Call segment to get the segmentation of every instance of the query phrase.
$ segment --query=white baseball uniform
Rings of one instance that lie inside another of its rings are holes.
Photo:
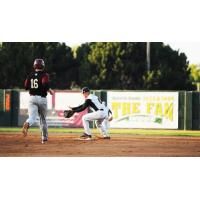
[[[37,116],[39,116],[40,122],[40,128],[42,140],[47,139],[48,137],[48,128],[46,120],[47,110],[47,99],[45,97],[37,96],[30,96],[29,102],[28,109],[29,118],[25,121],[29,123],[29,126],[32,126],[37,120]]]
[[[73,107],[72,110],[76,112],[80,112],[84,110],[89,107],[93,110],[93,112],[86,114],[82,117],[82,120],[85,132],[87,135],[91,135],[91,132],[89,126],[89,121],[95,121],[97,128],[99,128],[103,136],[107,136],[107,128],[105,125],[105,123],[103,123],[104,119],[108,117],[108,111],[105,106],[99,99],[98,97],[92,94],[89,94],[84,103],[84,104],[81,105],[77,107]]]

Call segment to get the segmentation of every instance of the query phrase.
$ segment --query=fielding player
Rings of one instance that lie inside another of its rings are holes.
[[[48,90],[52,96],[54,91],[50,89],[49,82],[49,75],[44,71],[45,67],[45,64],[43,59],[35,59],[33,66],[34,70],[33,72],[29,74],[25,81],[25,89],[30,91],[29,92],[30,96],[29,100],[28,111],[29,116],[25,123],[24,123],[22,131],[23,135],[26,136],[28,132],[29,127],[33,125],[36,121],[37,120],[37,116],[39,116],[40,122],[41,137],[42,143],[43,143],[48,140],[48,129],[46,120],[47,110],[47,100],[46,98]]]
[[[95,121],[96,123],[97,128],[99,128],[103,136],[102,139],[110,139],[110,137],[108,134],[107,128],[103,122],[108,116],[108,111],[105,106],[99,99],[98,97],[92,94],[90,94],[90,91],[88,87],[84,87],[82,90],[82,93],[85,99],[85,102],[81,105],[77,107],[69,107],[72,111],[76,112],[80,112],[84,110],[89,107],[92,108],[93,112],[85,114],[82,118],[82,120],[84,128],[85,133],[81,136],[81,139],[86,140],[91,140],[92,137],[91,132],[89,126],[89,121]]]

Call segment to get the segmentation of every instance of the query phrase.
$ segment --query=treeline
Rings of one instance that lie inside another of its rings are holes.
[[[142,42],[107,42],[85,43],[74,49],[71,48],[64,43],[32,43],[34,42],[27,43],[21,42],[7,43],[0,43],[0,88],[8,89],[9,88],[23,88],[24,80],[29,72],[33,69],[33,62],[35,58],[42,58],[45,60],[46,68],[50,75],[52,88],[59,89],[72,89],[87,86],[93,89],[130,89],[171,90],[192,90],[193,88],[190,78],[190,72],[188,69],[188,63],[186,55],[173,50],[167,45],[157,42],[151,43],[151,70],[147,72],[146,63],[146,43]]]

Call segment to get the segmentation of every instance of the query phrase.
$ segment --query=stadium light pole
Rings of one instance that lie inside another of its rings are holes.
[[[147,67],[147,72],[151,71],[150,70],[150,42],[147,42],[146,45],[146,53]]]

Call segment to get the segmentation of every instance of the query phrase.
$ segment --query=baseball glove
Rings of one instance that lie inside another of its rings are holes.
[[[64,110],[64,116],[65,118],[69,118],[73,116],[75,112],[71,110]]]

